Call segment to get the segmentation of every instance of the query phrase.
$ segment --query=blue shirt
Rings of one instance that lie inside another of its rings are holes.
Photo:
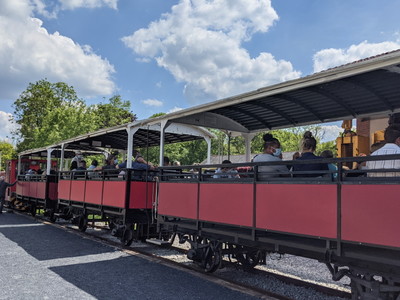
[[[328,165],[329,164],[323,163],[313,163],[311,162],[307,164],[299,164],[293,165],[293,171],[325,171],[329,170]],[[311,160],[322,159],[322,157],[318,156],[311,152],[305,152],[296,160]],[[313,173],[311,174],[294,174],[295,177],[317,177],[325,175],[326,174],[320,173]]]

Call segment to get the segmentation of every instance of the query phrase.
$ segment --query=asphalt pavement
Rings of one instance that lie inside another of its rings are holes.
[[[0,217],[0,299],[131,299],[256,299],[250,296],[180,270],[145,259],[137,256],[133,256],[114,248],[56,227],[38,222],[31,217],[10,213],[2,213]]]

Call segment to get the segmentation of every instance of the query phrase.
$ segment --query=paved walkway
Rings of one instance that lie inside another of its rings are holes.
[[[0,299],[175,299],[255,299],[252,297],[229,289],[179,270],[158,264],[139,257],[129,255],[113,248],[52,226],[39,223],[28,217],[10,213],[2,213],[0,217]]]

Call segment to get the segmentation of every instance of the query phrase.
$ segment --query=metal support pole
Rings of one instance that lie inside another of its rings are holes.
[[[46,174],[49,175],[50,175],[51,165],[51,154],[54,149],[52,148],[48,148],[47,151],[47,163]]]
[[[164,160],[164,142],[165,130],[168,126],[168,120],[162,120],[160,124],[160,151],[159,162],[159,166],[163,166]]]
[[[207,143],[207,164],[211,164],[211,138],[206,136],[204,138]]]
[[[59,171],[63,171],[64,158],[65,148],[67,145],[63,143],[62,142],[61,147],[60,162]]]
[[[127,162],[127,168],[131,168],[132,166],[133,148],[134,135],[139,129],[139,127],[136,127],[128,126],[126,130],[127,130],[128,135],[127,148],[127,158],[126,156]]]
[[[242,137],[244,138],[245,142],[245,158],[246,162],[250,162],[251,158],[251,142],[255,135],[254,133],[242,133]]]
[[[18,158],[17,173],[17,175],[21,175],[21,157],[19,154]]]

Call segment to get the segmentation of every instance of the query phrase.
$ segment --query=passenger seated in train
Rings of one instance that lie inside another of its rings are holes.
[[[98,177],[98,174],[96,172],[92,172],[98,167],[98,161],[95,159],[93,159],[90,166],[86,169],[91,172],[88,172],[88,177],[91,178]]]
[[[400,154],[400,124],[392,124],[387,127],[384,133],[385,145],[380,148],[372,153],[371,156]],[[380,161],[367,161],[367,169],[400,169],[400,160],[384,160]],[[389,177],[400,176],[400,172],[368,172],[368,177]]]
[[[227,167],[221,167],[223,168],[218,168],[215,172],[213,176],[213,178],[240,178],[240,177],[237,170],[235,168]],[[229,160],[225,160],[221,163],[224,164],[231,164],[231,161]]]
[[[264,153],[255,156],[252,161],[255,162],[277,162],[282,161],[281,156],[282,151],[281,150],[281,146],[279,140],[273,137],[272,134],[267,133],[263,136],[264,142]],[[258,166],[258,173],[259,171],[258,178],[261,180],[266,180],[273,177],[286,176],[288,172],[288,168],[284,165],[269,165],[265,166]]]
[[[76,161],[78,164],[83,158],[82,152],[78,150],[78,151],[75,152],[75,156],[73,157],[72,162]]]
[[[86,162],[85,160],[81,160],[78,164],[78,168],[76,170],[75,174],[76,176],[81,178],[85,177],[85,172],[87,168],[86,167]]]
[[[139,151],[135,150],[133,152],[133,156],[135,157],[132,163],[135,163],[133,162],[144,164],[150,166],[151,169],[154,169],[154,165],[150,162],[147,162],[144,158]],[[119,165],[118,168],[126,168],[126,161],[127,163],[126,159],[125,162]],[[132,167],[133,169],[133,166]]]
[[[310,131],[306,131],[303,136],[301,147],[301,155],[295,160],[311,160],[322,159],[322,157],[314,155],[314,151],[316,150],[317,142]],[[310,162],[306,164],[294,164],[292,170],[295,172],[300,172],[321,171],[329,171],[328,164],[324,163],[314,163]],[[311,172],[313,173],[300,174],[302,173],[294,174],[294,177],[318,177],[323,176],[327,173]]]
[[[70,167],[70,171],[76,171],[78,167],[78,163],[75,159],[73,162],[72,160]]]
[[[134,154],[135,158],[132,162],[131,170],[132,168],[133,170],[133,174],[132,179],[135,180],[144,180],[145,178],[144,171],[149,170],[154,170],[155,168],[153,164],[144,160],[143,156],[137,151],[135,150],[133,154]],[[124,162],[116,166],[117,169],[126,169],[127,167],[127,160],[124,161]],[[123,174],[124,176],[126,171],[122,170],[119,173],[119,178],[123,178]],[[152,180],[151,176],[148,179]]]
[[[33,176],[37,174],[35,170],[30,168],[29,168],[25,174],[25,179],[26,181],[30,181],[32,180],[32,176]]]
[[[77,170],[81,170],[86,171],[87,167],[86,169],[86,162],[85,160],[81,160],[79,163],[79,168],[78,166]]]
[[[333,173],[331,173],[333,180],[335,177],[336,179],[338,175],[337,172],[338,168],[336,164],[332,163],[328,163],[328,169]],[[321,152],[320,156],[323,158],[334,158],[333,154],[331,150],[325,150]]]
[[[90,166],[86,169],[89,170],[93,170],[98,167],[98,161],[95,159],[93,159]]]

